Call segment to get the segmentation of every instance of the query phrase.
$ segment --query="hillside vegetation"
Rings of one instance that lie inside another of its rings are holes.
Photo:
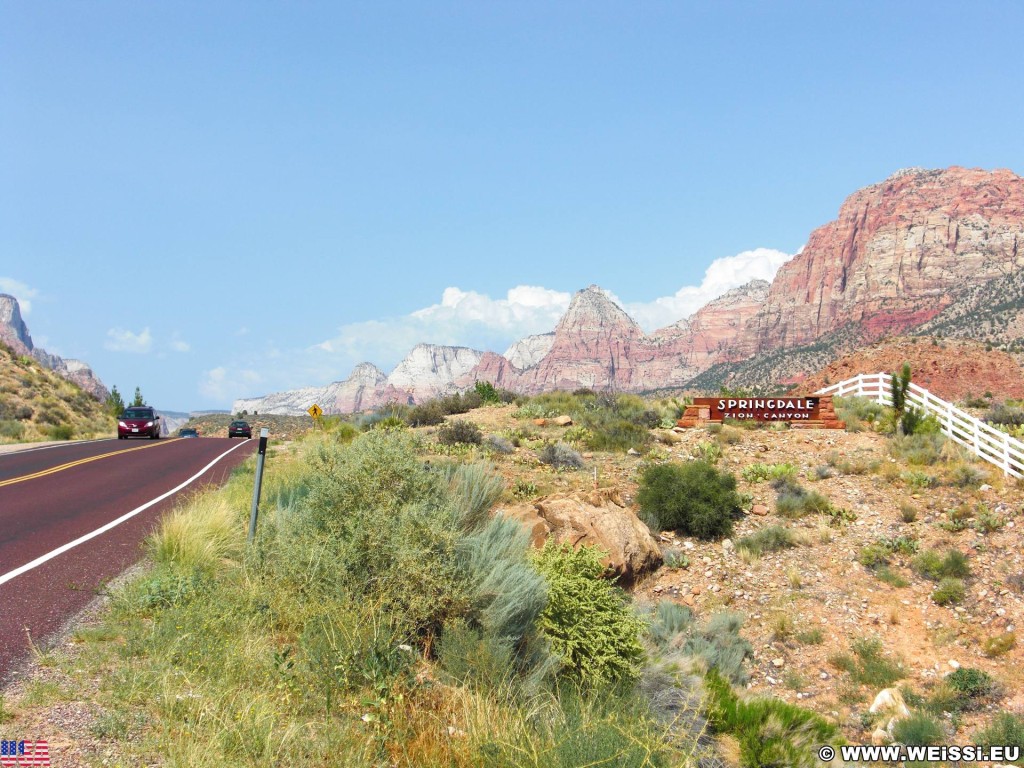
[[[858,399],[839,403],[850,432],[723,426],[672,431],[683,402],[579,391],[516,399],[481,386],[475,393],[412,408],[392,408],[356,422],[332,421],[269,455],[256,543],[245,542],[253,466],[237,471],[226,488],[190,499],[148,540],[149,566],[113,591],[107,612],[77,630],[74,643],[47,654],[44,674],[7,696],[2,707],[17,730],[66,728],[65,741],[79,745],[62,765],[87,764],[362,766],[814,766],[817,745],[899,738],[906,743],[1022,743],[1024,675],[1017,638],[1024,615],[1024,561],[1020,552],[1023,489],[945,441],[928,419],[903,436],[890,410]],[[666,563],[626,593],[608,579],[598,551],[548,544],[537,548],[511,514],[553,494],[585,494],[597,484],[653,524]],[[892,686],[909,707],[909,718],[869,711],[877,692]],[[74,701],[91,702],[87,725],[68,724],[58,716]]]
[[[44,367],[28,356],[16,356],[7,345],[0,344],[0,443],[14,443],[50,440],[85,439],[101,437],[113,437],[117,424],[96,398],[76,385]]]

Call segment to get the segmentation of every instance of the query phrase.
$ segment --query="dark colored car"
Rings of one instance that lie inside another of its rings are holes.
[[[237,420],[231,422],[228,428],[228,438],[240,437],[251,438],[252,434],[251,426],[245,421]]]
[[[179,430],[178,435],[179,438],[198,438],[199,436],[197,430],[190,428],[183,428]]]
[[[130,437],[147,437],[151,439],[159,439],[161,432],[160,418],[151,406],[134,406],[126,409],[121,415],[118,422],[118,439],[126,439]]]

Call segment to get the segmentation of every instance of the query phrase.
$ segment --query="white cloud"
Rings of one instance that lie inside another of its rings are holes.
[[[0,277],[0,293],[6,293],[15,297],[18,301],[21,312],[24,316],[28,316],[31,312],[32,306],[32,299],[39,295],[39,291],[30,287],[19,281],[12,278]]]
[[[175,333],[170,343],[170,347],[173,351],[181,353],[189,352],[191,348],[189,343],[181,339],[177,333]]]
[[[671,296],[658,298],[650,302],[628,303],[622,304],[623,308],[648,332],[674,323],[691,315],[706,304],[730,290],[743,285],[754,279],[772,280],[780,267],[792,258],[791,254],[768,248],[758,248],[715,260],[709,265],[699,286],[683,286]]]
[[[202,394],[212,399],[224,402],[230,402],[240,397],[249,396],[262,381],[262,377],[258,372],[247,369],[229,369],[222,366],[210,370],[204,371],[199,384],[199,389]]]
[[[343,356],[356,362],[369,360],[387,369],[395,364],[417,343],[427,343],[468,346],[483,349],[503,350],[509,342],[526,335],[550,331],[569,305],[572,294],[536,286],[520,285],[509,290],[504,298],[494,299],[484,294],[455,287],[446,288],[439,302],[402,317],[348,324],[339,328],[336,336],[312,346],[314,351],[332,356]]]
[[[107,340],[104,345],[106,349],[117,352],[142,353],[148,353],[152,346],[153,339],[149,328],[147,327],[137,334],[119,327],[115,327],[107,331]]]

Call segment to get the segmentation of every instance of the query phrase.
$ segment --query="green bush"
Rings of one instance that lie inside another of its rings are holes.
[[[920,575],[929,580],[938,581],[946,577],[950,577],[962,579],[970,576],[970,568],[966,556],[957,550],[949,549],[944,556],[933,550],[927,550],[917,555],[911,562],[912,569]]]
[[[882,655],[882,642],[876,638],[857,638],[851,644],[853,656],[842,654],[831,656],[828,661],[834,666],[850,675],[851,680],[855,683],[876,688],[888,687],[905,676],[905,671],[901,662],[889,659]]]
[[[1003,745],[1016,747],[1024,753],[1024,718],[1007,712],[1001,712],[995,716],[990,726],[975,733],[972,742],[985,747],[990,747],[996,745]]]
[[[637,679],[644,656],[638,636],[644,624],[632,611],[623,592],[603,578],[604,568],[601,562],[601,553],[590,547],[575,549],[569,544],[558,544],[549,539],[541,550],[534,555],[534,565],[548,583],[548,602],[538,619],[538,627],[551,646],[551,650],[563,663],[563,674],[588,688]]]
[[[982,645],[982,649],[986,656],[991,657],[995,657],[1003,655],[1016,646],[1016,637],[1015,633],[1011,631],[987,638]]]
[[[431,426],[440,424],[444,421],[445,413],[443,408],[437,400],[432,400],[425,403],[417,405],[410,409],[407,418],[409,425],[414,427],[425,426]]]
[[[948,740],[945,731],[940,723],[927,713],[912,713],[909,717],[897,719],[893,727],[893,738],[899,743],[912,746],[918,746],[939,744]]]
[[[947,676],[945,680],[951,687],[970,700],[973,706],[977,706],[979,702],[992,695],[996,687],[995,680],[987,672],[975,668],[959,667]]]
[[[653,465],[646,468],[641,477],[637,500],[644,514],[655,521],[658,528],[677,530],[705,539],[718,538],[732,534],[733,519],[741,514],[741,500],[736,491],[736,481],[733,475],[720,472],[706,462],[695,461],[684,464]]]
[[[444,445],[467,444],[481,445],[483,439],[483,435],[480,429],[475,423],[464,420],[453,420],[445,423],[438,429],[438,442]]]
[[[0,423],[0,438],[6,438],[14,440],[20,440],[24,434],[24,427],[22,423],[12,420],[2,420]]]
[[[932,594],[932,600],[939,605],[945,606],[960,603],[964,599],[966,591],[963,581],[956,578],[948,577],[942,579]]]
[[[51,426],[46,429],[47,435],[53,440],[70,440],[74,434],[74,429],[72,425],[68,424],[61,424],[57,425]]]
[[[916,434],[895,436],[890,444],[890,451],[896,458],[901,458],[909,464],[919,466],[930,466],[940,463],[944,460],[942,450],[946,440],[942,434],[931,432],[920,433]]]

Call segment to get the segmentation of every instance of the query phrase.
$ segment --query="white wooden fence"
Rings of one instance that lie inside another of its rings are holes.
[[[1005,474],[1019,478],[1024,476],[1024,443],[994,428],[911,382],[907,394],[907,403],[938,419],[946,436],[970,450],[976,455],[1002,469]],[[881,404],[892,405],[892,377],[885,373],[862,374],[820,390],[817,394],[839,396],[862,396],[870,398]]]

